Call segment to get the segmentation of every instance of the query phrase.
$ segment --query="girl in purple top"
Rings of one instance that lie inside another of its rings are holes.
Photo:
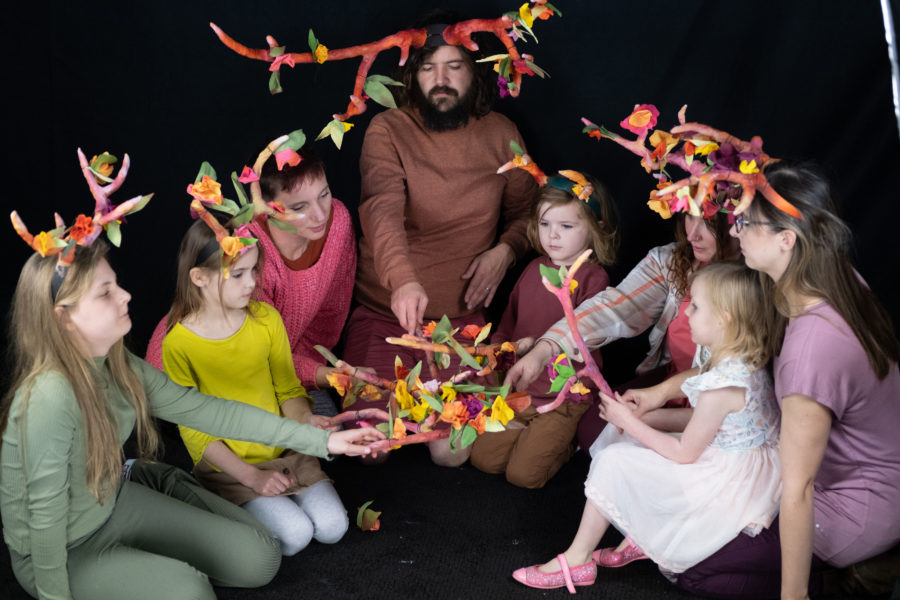
[[[812,168],[778,162],[764,172],[770,185],[801,212],[802,220],[786,215],[759,195],[747,211],[736,219],[731,235],[738,237],[747,265],[767,275],[778,335],[772,336],[776,397],[782,409],[781,447],[783,491],[778,525],[756,538],[738,537],[717,553],[680,576],[677,584],[695,593],[717,597],[802,599],[819,590],[823,568],[848,566],[891,550],[896,553],[900,535],[900,436],[896,433],[900,417],[900,347],[888,314],[854,270],[849,259],[851,232],[835,214],[828,182]]]

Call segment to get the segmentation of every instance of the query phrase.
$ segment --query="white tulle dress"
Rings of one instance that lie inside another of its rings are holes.
[[[750,371],[741,360],[730,357],[711,369],[685,381],[681,389],[694,407],[701,391],[733,386],[746,388],[746,404],[740,411],[727,415],[710,445],[695,462],[687,464],[676,463],[647,448],[627,434],[620,434],[615,427],[607,426],[591,447],[592,463],[585,485],[586,498],[621,532],[628,537],[665,572],[680,573],[711,555],[742,532],[752,535],[769,526],[777,514],[781,492],[781,479],[777,445],[780,416],[775,400],[771,378],[766,370]]]

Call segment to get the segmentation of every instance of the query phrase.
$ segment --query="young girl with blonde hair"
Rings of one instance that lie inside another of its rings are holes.
[[[609,278],[602,265],[614,262],[618,243],[617,216],[614,203],[606,188],[593,178],[574,171],[562,171],[537,190],[527,233],[532,245],[543,255],[527,265],[513,290],[507,308],[493,337],[494,341],[520,340],[520,347],[529,345],[552,324],[564,316],[562,307],[541,284],[541,268],[558,269],[572,264],[588,247],[593,251],[589,260],[578,271],[578,284],[573,296],[574,306],[609,286]],[[513,485],[529,488],[541,488],[570,458],[574,450],[573,438],[580,418],[591,405],[593,396],[585,393],[578,402],[566,402],[548,413],[540,414],[535,409],[552,401],[557,393],[550,393],[550,377],[545,374],[527,388],[533,405],[518,416],[512,428],[479,437],[473,445],[471,460],[474,466],[488,473],[503,473]],[[595,360],[601,364],[600,350],[594,353]]]
[[[680,573],[715,552],[741,531],[754,535],[770,524],[777,513],[781,487],[777,445],[779,417],[770,375],[764,368],[769,359],[762,290],[756,273],[735,263],[719,263],[706,266],[693,277],[688,315],[693,340],[709,350],[698,375],[686,379],[679,390],[665,382],[659,385],[674,397],[683,392],[689,399],[692,408],[656,410],[643,414],[626,406],[643,392],[630,390],[617,399],[602,396],[602,416],[622,431],[607,427],[595,443],[591,467],[585,486],[587,500],[581,523],[571,546],[548,563],[517,570],[512,576],[526,586],[542,588],[566,587],[574,593],[574,586],[594,584],[600,552],[594,550],[612,523],[666,573]],[[682,432],[679,437],[667,432]]]

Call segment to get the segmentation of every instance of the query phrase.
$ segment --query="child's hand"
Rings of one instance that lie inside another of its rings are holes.
[[[531,383],[537,379],[541,372],[545,369],[553,354],[555,344],[547,340],[541,339],[526,355],[521,355],[517,361],[506,374],[504,384],[508,384],[517,391],[525,390]]]
[[[634,407],[635,416],[641,417],[646,413],[661,407],[666,401],[665,397],[659,394],[655,386],[654,387],[638,389],[628,389],[619,397],[622,402],[631,403]]]
[[[535,342],[535,337],[525,337],[520,339],[516,342],[517,350],[517,354],[521,356],[528,353],[533,346]]]
[[[635,417],[634,410],[627,403],[623,401],[623,397],[616,394],[616,398],[609,397],[601,392],[599,392],[601,403],[599,407],[600,416],[610,423],[618,428],[620,432],[624,430],[629,418]]]
[[[262,496],[276,496],[283,493],[293,484],[293,480],[287,475],[281,472],[272,470],[265,470],[254,467],[254,472],[249,480],[243,483],[252,489]]]
[[[381,440],[386,439],[385,435],[376,429],[371,427],[352,429],[332,433],[329,437],[327,443],[327,449],[330,454],[344,454],[350,456],[357,456],[368,455],[371,451],[368,444]]]
[[[308,424],[320,429],[335,432],[340,430],[340,424],[334,424],[331,419],[322,415],[317,415],[313,414],[308,419]]]

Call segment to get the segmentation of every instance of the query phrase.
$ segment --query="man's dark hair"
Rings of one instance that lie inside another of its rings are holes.
[[[476,63],[482,57],[483,51],[473,52],[462,46],[457,46],[469,65],[472,75],[472,84],[473,102],[471,115],[479,118],[489,114],[498,95],[496,79],[490,63]],[[408,60],[400,70],[397,79],[403,83],[403,87],[397,88],[397,106],[407,106],[415,104],[414,86],[418,87],[416,75],[424,62],[436,51],[437,47],[411,48]],[[416,28],[422,28],[435,24],[454,24],[462,20],[459,15],[446,11],[432,11],[419,20],[415,25]],[[490,39],[478,39],[480,35],[476,34],[472,36],[481,49],[485,48],[484,42],[490,43]]]

